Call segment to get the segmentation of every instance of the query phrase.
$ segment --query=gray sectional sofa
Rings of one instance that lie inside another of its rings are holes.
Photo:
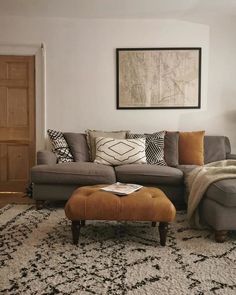
[[[38,205],[43,201],[48,201],[67,200],[75,189],[81,186],[99,184],[110,184],[116,182],[136,183],[148,186],[153,186],[162,189],[178,209],[186,207],[185,200],[185,190],[184,177],[185,173],[196,167],[189,165],[179,165],[175,162],[172,166],[160,166],[145,164],[132,164],[113,167],[89,162],[89,152],[85,134],[71,133],[64,133],[66,139],[69,143],[71,150],[76,162],[57,164],[57,159],[53,152],[49,151],[39,151],[37,155],[37,165],[31,169],[31,180],[33,184],[33,197]],[[206,223],[222,233],[220,239],[218,234],[218,240],[222,239],[223,231],[236,229],[236,188],[236,179],[223,180],[213,183],[206,192],[206,195],[201,204],[200,212]],[[204,143],[205,163],[208,163],[231,158],[236,159],[236,156],[231,154],[230,142],[228,138],[223,136],[204,136]],[[169,150],[165,152],[165,156],[169,157],[176,152],[176,143],[173,142],[165,147]],[[214,209],[214,214],[211,213]]]

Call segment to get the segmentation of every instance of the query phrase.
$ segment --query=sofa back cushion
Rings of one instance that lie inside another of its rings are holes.
[[[175,167],[179,164],[179,153],[178,149],[179,139],[179,132],[173,132],[167,131],[165,135],[164,144],[164,159],[168,166]]]
[[[74,159],[75,162],[86,162],[90,161],[88,145],[87,146],[86,134],[81,133],[77,133],[65,132],[64,135]]]
[[[205,161],[204,159],[205,164],[212,162],[218,161],[226,159],[226,154],[230,153],[231,149],[230,147],[230,143],[228,138],[224,136],[205,136],[204,139],[204,155]]]

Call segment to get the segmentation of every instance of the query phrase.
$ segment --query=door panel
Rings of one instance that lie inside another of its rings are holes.
[[[7,79],[14,80],[28,80],[28,67],[27,63],[23,62],[8,62],[7,65]]]
[[[0,60],[0,79],[6,79],[7,77],[7,63],[6,63],[2,60]]]
[[[8,163],[8,180],[10,181],[14,181],[23,180],[27,181],[29,176],[29,149],[27,145],[7,145]]]
[[[28,127],[28,92],[27,88],[8,88],[7,95],[7,116],[8,114],[7,123],[7,127],[19,127],[23,126]]]
[[[29,180],[29,173],[30,169],[35,163],[35,99],[34,56],[0,56],[0,191],[7,191],[11,192],[24,191],[28,184]]]
[[[7,145],[2,143],[0,143],[0,173],[1,171],[0,176],[0,183],[6,182],[7,180]]]
[[[21,127],[17,128],[9,127],[11,128],[0,127],[0,142],[13,142],[18,141],[20,140],[21,142],[24,141],[24,143],[29,142],[28,137],[29,139],[29,132],[28,128]]]
[[[3,127],[7,125],[7,88],[5,87],[0,87],[0,127]]]

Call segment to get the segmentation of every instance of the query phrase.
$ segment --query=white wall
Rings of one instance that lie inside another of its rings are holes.
[[[227,135],[230,138],[233,152],[236,153],[236,36],[235,32],[236,24],[236,18],[232,19],[229,18],[224,20],[219,19],[211,24],[210,35],[210,54],[209,65],[210,69],[209,74],[208,105],[208,112],[206,113],[202,122],[207,126],[210,133],[219,133]]]
[[[235,41],[231,40],[233,34],[224,34],[219,26],[212,30],[209,43],[209,26],[174,20],[75,20],[39,18],[35,19],[12,17],[0,17],[0,41],[6,43],[15,43],[24,44],[45,42],[46,46],[47,60],[47,114],[47,127],[68,131],[83,131],[88,128],[95,129],[129,129],[133,131],[154,131],[163,129],[172,130],[194,130],[203,129],[212,134],[227,134],[233,141],[236,148],[236,142],[234,131],[235,117],[233,111],[236,86],[232,78],[236,71],[236,66],[232,58],[236,47]],[[116,47],[167,47],[169,46],[177,47],[192,46],[199,46],[203,48],[202,83],[202,110],[116,110],[115,52]],[[208,89],[208,65],[210,61],[209,76],[210,84]],[[210,43],[210,60],[208,58]],[[225,47],[221,44],[222,37]],[[38,134],[43,131],[37,129]],[[233,47],[228,49],[228,45]]]
[[[236,71],[236,36],[235,32],[236,24],[236,17],[214,17],[207,15],[196,18],[202,22],[208,23],[210,30],[209,57],[209,73],[208,84],[207,105],[207,109],[199,114],[200,117],[190,115],[192,114],[187,114],[181,118],[183,122],[191,122],[191,127],[193,122],[200,121],[204,129],[210,134],[223,134],[229,137],[231,141],[232,152],[236,153]]]

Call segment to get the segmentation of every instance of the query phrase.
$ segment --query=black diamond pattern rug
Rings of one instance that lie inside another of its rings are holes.
[[[166,247],[160,247],[157,228],[152,228],[151,223],[131,222],[88,222],[86,226],[82,228],[79,246],[74,246],[71,242],[70,222],[65,218],[63,209],[49,208],[37,211],[28,205],[9,205],[0,210],[0,294],[45,294],[79,294],[83,295],[92,294],[116,295],[123,294],[133,295],[154,294],[168,295],[175,294],[236,294],[236,234],[232,232],[228,241],[223,244],[217,244],[214,240],[211,232],[204,230],[191,230],[186,222],[185,212],[178,212],[176,220],[170,227]]]

